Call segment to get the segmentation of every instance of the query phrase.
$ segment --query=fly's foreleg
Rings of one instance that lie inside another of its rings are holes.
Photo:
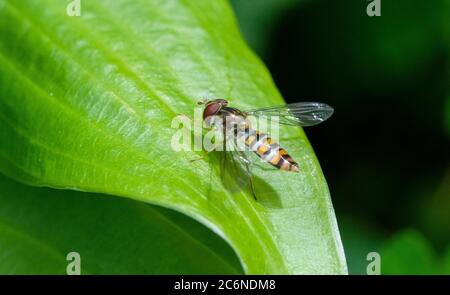
[[[213,146],[211,150],[206,150],[206,153],[203,155],[198,157],[198,158],[190,160],[188,161],[192,163],[197,161],[200,160],[201,160],[208,156],[211,152],[216,151],[219,147],[223,147],[223,142],[219,142],[217,143]]]
[[[206,151],[206,154],[203,155],[198,157],[199,158],[189,160],[189,162],[193,163],[194,162],[201,160],[203,160],[206,156],[210,155],[208,154],[215,150],[216,149],[213,149],[209,151]]]

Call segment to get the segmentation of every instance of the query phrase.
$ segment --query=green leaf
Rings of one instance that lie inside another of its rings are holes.
[[[436,253],[429,241],[419,232],[414,229],[407,229],[401,231],[388,240],[381,248],[381,270],[383,274],[406,274],[410,275],[425,274],[450,274],[450,246],[442,253]]]
[[[446,250],[443,258],[442,261],[441,273],[444,274],[450,274],[450,245]]]
[[[433,274],[435,271],[435,254],[429,242],[417,231],[411,229],[409,230],[404,230],[397,234],[383,245],[381,252],[381,270],[382,274]]]
[[[81,17],[67,17],[65,1],[14,1],[0,0],[0,143],[0,171],[13,178],[32,185],[98,192],[125,197],[177,210],[204,224],[228,242],[237,254],[246,273],[346,273],[345,259],[327,186],[314,153],[302,129],[283,127],[281,142],[301,165],[301,173],[296,174],[256,168],[256,190],[260,199],[257,203],[246,191],[230,193],[221,182],[215,155],[193,163],[202,153],[172,151],[170,142],[176,130],[170,127],[172,119],[179,114],[191,115],[196,101],[207,96],[228,98],[233,105],[240,108],[252,108],[284,103],[265,67],[243,42],[227,1],[143,1],[81,1]]]
[[[224,241],[200,224],[176,212],[140,202],[96,194],[39,188],[34,188],[17,183],[0,174],[0,274],[65,274],[68,263],[67,254],[74,251],[80,253],[82,274],[219,274],[223,273],[234,274],[242,272],[239,262],[231,249]]]

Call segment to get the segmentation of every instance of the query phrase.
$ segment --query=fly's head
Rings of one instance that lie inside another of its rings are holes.
[[[213,99],[215,100],[210,100],[205,102],[203,101],[199,102],[199,104],[203,104],[205,106],[204,108],[203,115],[203,119],[207,127],[214,127],[215,123],[215,118],[217,118],[218,117],[216,115],[220,112],[222,108],[227,106],[228,105],[228,101],[224,99]]]

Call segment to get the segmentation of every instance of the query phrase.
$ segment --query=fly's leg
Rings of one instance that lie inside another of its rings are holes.
[[[251,168],[247,167],[250,165],[246,165],[246,167],[249,179],[250,188],[253,198],[257,201],[256,191],[255,190],[254,186],[253,177],[250,171],[248,170]]]
[[[255,200],[256,202],[257,200],[256,192],[254,186],[253,177],[249,169],[248,165],[246,165],[246,172],[248,176],[249,182],[249,187],[252,195]]]
[[[190,163],[192,163],[203,159],[210,153],[216,149],[213,149],[209,151],[206,151],[206,154],[199,157],[198,158],[189,160]]]
[[[203,155],[195,159],[190,160],[188,161],[192,163],[203,159],[207,156],[212,152],[217,150],[217,148],[221,146],[222,144],[223,146],[223,142],[218,142],[220,143],[215,144],[211,150],[206,150],[206,153]]]
[[[229,131],[224,128],[223,131],[224,147],[224,151],[221,152],[220,170],[221,174],[221,179],[227,189],[231,190],[233,192],[240,191],[244,188],[247,193],[249,189],[254,199],[257,200],[256,192],[253,181],[251,168],[252,162],[243,150],[236,144],[236,140],[234,134],[227,136]]]
[[[244,165],[246,174],[249,180],[249,182],[250,190],[254,199],[257,200],[256,192],[254,187],[253,176],[252,172],[251,171],[251,167],[252,163],[249,159],[245,154],[244,152],[238,150],[239,156]]]
[[[251,192],[256,202],[257,200],[257,198],[255,190],[253,181],[253,177],[251,175],[249,178],[250,182],[250,186]]]
[[[202,156],[198,157],[199,158],[189,160],[190,163],[193,163],[197,161],[201,160],[205,158],[205,156]]]

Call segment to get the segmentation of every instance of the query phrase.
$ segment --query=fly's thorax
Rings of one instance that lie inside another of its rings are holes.
[[[243,116],[239,114],[221,113],[215,115],[209,116],[204,119],[204,123],[205,127],[215,129],[222,130],[224,129],[231,132],[244,130],[250,126],[250,122]]]
[[[249,125],[247,121],[243,116],[236,114],[232,114],[225,117],[225,127],[228,132],[232,132],[236,134],[243,131],[247,128],[249,127]]]
[[[204,119],[204,126],[207,128],[221,130],[225,129],[231,131],[235,129],[241,129],[245,127],[243,123],[245,122],[240,118],[236,116],[231,116],[213,115],[215,116],[210,116]]]
[[[244,141],[246,133],[250,127],[250,126],[245,117],[239,114],[229,113],[221,113],[217,115],[209,117],[205,120],[205,125],[209,128],[216,132],[220,133],[218,136],[229,143],[225,145],[226,149],[244,151],[246,150]]]

